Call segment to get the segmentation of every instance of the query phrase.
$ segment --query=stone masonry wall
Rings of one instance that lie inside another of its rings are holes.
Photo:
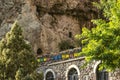
[[[81,60],[84,58],[80,58],[82,59],[75,60],[68,62],[70,61],[61,63],[52,64],[48,65],[50,64],[46,65],[44,65],[46,66],[42,68],[43,72],[45,72],[45,70],[50,69],[51,69],[55,72],[56,76],[55,80],[66,80],[67,78],[66,73],[69,66],[73,65],[77,65],[77,67],[78,67],[80,71],[79,80],[84,80],[85,76],[86,76],[90,79],[88,80],[93,80],[94,79],[93,75],[94,77],[94,74],[92,70],[93,70],[93,66],[89,66],[85,68],[82,68],[84,61],[85,60]]]
[[[96,68],[97,70],[98,62],[94,61],[94,62],[88,65],[84,68],[82,67],[85,62],[84,57],[78,57],[80,58],[71,59],[63,61],[56,62],[48,64],[44,64],[44,67],[43,64],[39,67],[38,71],[43,71],[41,72],[46,73],[46,70],[51,69],[54,71],[55,75],[55,80],[68,80],[67,77],[67,71],[68,71],[72,68],[68,68],[72,65],[74,65],[79,69],[80,75],[78,75],[79,80],[96,80],[96,70],[95,72]],[[114,72],[109,72],[109,80],[120,80],[120,70],[119,69]]]

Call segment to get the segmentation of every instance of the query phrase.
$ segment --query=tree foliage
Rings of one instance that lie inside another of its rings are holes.
[[[108,70],[113,70],[117,68],[120,68],[120,0],[100,0],[100,3],[97,3],[97,7],[101,9],[102,9],[104,17],[107,19],[105,20],[101,19],[93,20],[92,21],[95,25],[96,23],[96,27],[91,29],[91,30],[86,29],[88,28],[83,28],[82,30],[82,34],[78,35],[76,35],[76,38],[82,39],[82,50],[81,54],[84,54],[86,56],[85,58],[87,62],[90,62],[94,60],[99,61],[100,59],[101,63],[101,67],[100,67],[101,69],[106,68]]]
[[[38,66],[37,61],[34,55],[33,56],[33,52],[30,45],[25,41],[23,36],[22,35],[22,30],[20,26],[15,22],[13,26],[10,31],[6,34],[5,38],[3,38],[0,42],[0,80],[28,80],[24,78],[29,75],[32,75],[34,71],[35,71]],[[36,79],[32,79],[30,80],[34,80]]]

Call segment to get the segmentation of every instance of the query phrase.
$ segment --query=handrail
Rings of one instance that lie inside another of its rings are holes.
[[[49,62],[47,61],[52,61],[52,62],[65,60],[72,59],[77,57],[81,57],[81,56],[79,52],[81,51],[81,48],[73,48],[75,49],[71,49],[64,51],[62,51],[57,54],[53,54],[45,55],[42,56],[42,54],[39,58],[38,56],[38,62],[47,62],[45,61]]]
[[[48,66],[50,66],[63,63],[74,61],[78,60],[82,60],[86,58],[84,57],[79,57],[77,58],[71,59],[63,61],[56,62],[48,64]]]

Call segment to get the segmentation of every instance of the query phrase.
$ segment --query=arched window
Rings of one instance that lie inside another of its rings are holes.
[[[45,80],[54,80],[54,76],[52,72],[50,70],[48,73],[47,71],[46,78]]]
[[[78,73],[76,69],[75,68],[71,68],[68,73],[68,80],[78,80]]]
[[[99,70],[99,66],[98,65],[96,72],[96,80],[108,80],[108,72],[105,70],[107,69]]]

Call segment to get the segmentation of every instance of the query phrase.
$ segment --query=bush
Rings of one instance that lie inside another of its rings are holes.
[[[61,41],[58,46],[60,51],[62,51],[68,49],[73,49],[74,47],[71,43],[70,41],[64,40],[65,41]]]

